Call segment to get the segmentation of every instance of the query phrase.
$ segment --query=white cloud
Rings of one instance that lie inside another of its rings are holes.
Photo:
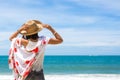
[[[46,10],[48,11],[41,9],[43,10],[33,9],[20,9],[22,8],[18,9],[14,9],[8,8],[4,10],[2,8],[1,12],[4,12],[0,14],[0,16],[2,19],[0,20],[4,27],[4,23],[5,25],[7,20],[7,24],[10,23],[19,24],[23,23],[28,20],[31,19],[38,19],[42,21],[43,22],[55,24],[59,24],[57,25],[61,24],[64,25],[64,24],[68,25],[72,25],[75,24],[73,25],[88,24],[92,24],[99,20],[99,17],[93,16],[87,16],[77,15],[73,15],[65,13],[51,12],[50,10]],[[21,12],[25,14],[23,16],[21,13]],[[47,14],[50,13],[52,14]],[[14,22],[11,22],[12,21]]]
[[[106,47],[113,46],[120,46],[120,39],[119,34],[120,36],[119,24],[120,26],[119,18],[113,17],[119,15],[120,11],[119,7],[120,7],[119,2],[120,4],[120,1],[106,0],[108,1],[102,0],[69,0],[55,1],[57,0],[49,1],[53,4],[48,5],[48,3],[47,1],[31,0],[18,0],[13,3],[11,3],[15,0],[11,1],[7,1],[9,2],[1,1],[0,10],[1,13],[0,14],[1,19],[0,20],[1,27],[0,28],[0,34],[1,40],[0,38],[1,45],[5,45],[4,46],[0,46],[0,49],[8,49],[8,46],[9,42],[6,43],[7,40],[8,42],[8,38],[12,32],[10,31],[15,31],[17,27],[24,23],[26,21],[30,19],[38,19],[45,23],[52,24],[56,26],[53,26],[62,36],[64,40],[63,44],[56,46],[69,47],[70,50],[70,47],[87,47],[106,46]],[[52,36],[52,34],[46,30],[45,30],[41,32],[40,35],[43,34],[50,36]],[[9,32],[4,32],[7,28],[10,29]],[[112,17],[106,14],[106,13],[110,14],[114,14],[113,15]],[[89,12],[92,10],[95,11],[96,12]],[[70,4],[72,1],[73,5]],[[119,29],[116,28],[117,25]],[[92,9],[91,10],[87,10],[90,9]],[[81,8],[82,7],[83,7],[85,8]],[[74,11],[75,9],[75,13]]]
[[[110,51],[104,50],[100,47],[105,47],[105,49],[111,47],[117,47],[117,49],[120,45],[120,39],[119,34],[120,36],[120,32],[119,30],[117,31],[111,30],[113,31],[101,30],[90,30],[92,29],[88,30],[82,29],[82,30],[78,28],[55,28],[56,31],[63,37],[64,41],[62,44],[54,46],[50,45],[48,47],[47,54],[53,54],[60,53],[64,54],[65,52],[67,55],[69,51],[69,54],[74,54],[72,53],[76,52],[76,54],[84,54],[82,53],[91,54],[93,53],[92,52],[98,52],[96,54],[101,52],[101,50],[100,52],[101,48],[104,53],[106,51],[109,52],[113,49],[111,48],[110,48],[111,50]],[[2,49],[5,53],[5,51],[8,52],[10,45],[10,41],[8,40],[9,36],[14,32],[2,32],[1,30],[0,35],[1,37],[0,42],[0,46],[1,44],[0,49]],[[40,35],[44,35],[52,37],[54,37],[51,32],[46,29],[43,30],[43,31],[38,34]],[[92,48],[97,48],[97,50],[96,51],[90,50]],[[63,49],[63,51],[59,50],[62,49]],[[88,53],[89,52],[91,52],[92,53]],[[75,50],[77,51],[72,51]],[[85,50],[82,50],[83,49]]]
[[[68,0],[70,1],[80,5],[83,5],[91,7],[95,7],[98,8],[96,7],[101,8],[106,8],[111,9],[109,8],[113,9],[120,10],[119,7],[120,7],[119,3],[120,5],[120,1],[118,0],[113,1],[115,0],[108,0],[110,1],[106,0]]]
[[[85,30],[73,29],[69,29],[65,28],[67,29],[62,29],[58,31],[62,33],[60,34],[62,35],[64,39],[64,44],[63,42],[62,46],[72,46],[70,47],[75,46],[82,46],[80,47],[85,46],[120,46],[120,39],[119,34],[120,36],[120,31],[113,31],[99,30]]]
[[[5,32],[1,31],[0,34],[0,42],[4,41],[9,40],[9,35],[10,37],[11,32]]]
[[[30,0],[25,1],[21,0],[19,1],[15,1],[17,2],[16,4],[20,2],[20,4],[26,4],[26,6],[14,5],[16,6],[11,5],[14,4],[10,2],[6,3],[7,5],[8,6],[4,5],[1,5],[0,10],[1,14],[0,12],[0,17],[4,20],[1,20],[1,23],[5,22],[5,20],[9,21],[13,21],[17,23],[27,21],[25,20],[32,19],[38,19],[43,21],[44,22],[52,23],[61,24],[90,24],[95,23],[98,19],[99,18],[95,16],[91,16],[87,15],[89,16],[79,15],[75,15],[74,16],[74,12],[69,12],[68,8],[69,10],[71,7],[72,6],[63,5],[60,3],[55,1],[53,1],[53,3],[55,2],[55,4],[51,6],[49,7],[51,8],[42,7],[38,7],[42,5],[42,4],[46,4],[44,3],[46,2],[37,0],[33,1],[32,0],[28,1]],[[32,6],[34,7],[30,6],[33,8],[27,7],[28,6],[32,4],[30,3],[36,4],[37,2],[42,3],[38,6],[36,7]],[[73,14],[69,14],[72,13],[73,13]],[[4,10],[3,8],[4,6]]]
[[[18,3],[30,5],[43,5],[45,3],[41,0],[17,0]]]
[[[81,30],[78,28],[56,28],[56,32],[57,30],[63,38],[64,40],[63,44],[60,45],[63,46],[72,46],[70,47],[75,46],[120,46],[120,39],[119,34],[120,36],[120,31],[118,30],[119,31],[114,31],[98,30]],[[0,36],[2,37],[0,40],[2,42],[7,41],[12,32],[0,32]],[[43,31],[38,34],[40,35],[44,35],[52,37],[54,37],[51,32],[46,29],[43,30]]]
[[[4,51],[8,50],[9,45],[10,47],[9,41],[9,37],[11,33],[12,32],[5,32],[1,31],[0,34],[0,49],[2,50],[6,50]],[[1,51],[1,53],[2,53],[2,52]]]
[[[96,10],[95,12],[98,12],[98,14],[101,13],[105,14],[104,13],[115,15],[116,15],[120,16],[119,12],[120,14],[120,7],[119,9],[120,5],[119,6],[120,2],[119,0],[67,0],[70,1],[75,4],[79,6],[83,6]]]
[[[98,24],[99,23],[104,22],[103,24],[107,22],[107,24],[111,22],[113,23],[111,24],[116,24],[116,21],[112,20],[108,17],[103,16],[99,15],[100,16],[96,15],[92,15],[92,16],[88,14],[87,15],[81,14],[79,14],[75,15],[74,12],[70,12],[69,9],[70,11],[71,6],[67,5],[63,5],[60,3],[55,1],[56,4],[55,4],[49,8],[39,7],[40,6],[36,7],[31,7],[33,8],[25,7],[29,5],[30,4],[26,4],[26,6],[16,6],[18,5],[10,7],[8,6],[2,5],[2,7],[0,7],[0,13],[1,11],[0,16],[1,18],[0,23],[2,24],[6,24],[10,25],[8,23],[11,22],[9,23],[19,24],[23,23],[28,20],[31,19],[38,19],[44,22],[54,24],[60,25],[58,24],[66,25],[70,26],[70,25],[74,26],[73,25],[77,26],[82,24],[83,25],[93,24],[94,28],[95,27],[94,24]],[[70,1],[77,3],[75,4],[84,5],[92,6],[93,5],[96,9],[97,4],[101,4],[105,2],[106,6],[107,4],[112,5],[108,3],[110,2],[97,0],[89,0],[91,1],[86,0],[85,1],[79,0],[71,1],[73,0]],[[35,2],[39,0],[34,1],[30,1],[30,2],[27,0],[28,1],[23,1],[23,0],[19,2],[22,4],[26,3],[30,3]],[[41,4],[45,4],[44,1],[41,1]],[[103,6],[99,5],[97,5],[101,7]],[[4,10],[3,8],[4,6]],[[77,12],[79,12],[78,10]],[[7,21],[7,24],[6,22]],[[118,22],[119,24],[119,21]]]

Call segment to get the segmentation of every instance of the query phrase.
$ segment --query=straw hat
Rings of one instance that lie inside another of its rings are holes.
[[[43,29],[43,26],[41,25],[42,23],[40,21],[36,20],[31,20],[27,22],[23,25],[27,25],[28,27],[28,29],[26,30],[22,30],[20,33],[23,35],[27,35],[25,36],[29,35],[32,35],[37,33]]]

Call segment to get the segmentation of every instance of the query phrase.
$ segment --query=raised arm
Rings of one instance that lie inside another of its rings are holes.
[[[17,37],[19,33],[23,30],[25,30],[29,27],[26,25],[22,25],[22,26],[9,37],[9,39],[11,42],[13,38]]]
[[[48,29],[48,30],[52,32],[52,34],[56,37],[54,38],[50,38],[49,42],[47,43],[50,44],[59,44],[63,42],[63,40],[61,36],[59,35],[61,34],[57,34],[59,33],[55,31],[51,26],[47,24],[43,24],[43,27]]]

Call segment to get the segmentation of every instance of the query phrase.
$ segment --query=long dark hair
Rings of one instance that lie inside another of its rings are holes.
[[[31,39],[35,40],[39,38],[38,33],[35,34],[26,36],[25,37],[24,34],[22,38],[27,39],[25,40]]]

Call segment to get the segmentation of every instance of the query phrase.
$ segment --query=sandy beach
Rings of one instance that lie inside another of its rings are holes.
[[[72,74],[74,75],[71,74],[69,75],[45,75],[45,79],[48,80],[120,80],[120,74]],[[13,80],[13,77],[10,75],[0,75],[0,80]]]

